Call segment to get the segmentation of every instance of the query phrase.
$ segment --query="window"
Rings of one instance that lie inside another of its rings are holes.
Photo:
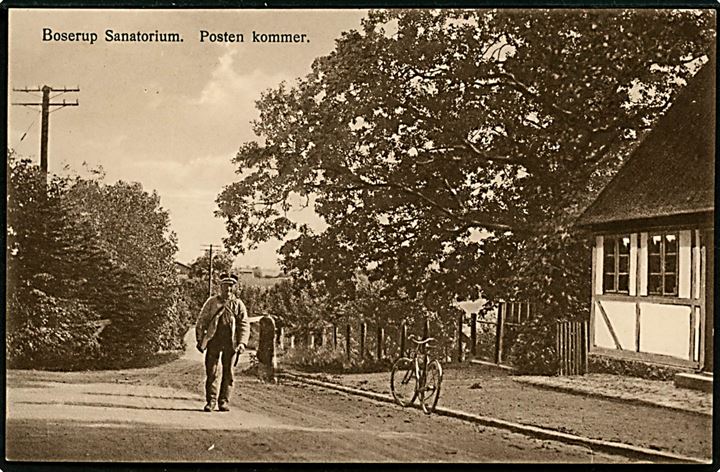
[[[604,240],[604,267],[603,288],[605,293],[629,293],[630,238],[627,234],[623,236],[607,236]]]
[[[678,283],[678,233],[650,233],[648,241],[648,293],[659,295],[677,295]]]

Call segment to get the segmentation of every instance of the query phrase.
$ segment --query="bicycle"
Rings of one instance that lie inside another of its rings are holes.
[[[429,414],[434,411],[439,399],[443,374],[440,361],[431,359],[427,352],[431,342],[436,340],[432,338],[420,339],[411,334],[408,339],[416,344],[411,358],[402,356],[395,361],[392,368],[390,383],[391,383],[391,392],[394,399],[400,406],[406,407],[412,404],[418,397],[424,413]]]

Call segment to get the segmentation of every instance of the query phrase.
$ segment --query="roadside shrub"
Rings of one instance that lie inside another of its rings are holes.
[[[7,356],[9,368],[21,368],[67,370],[75,370],[95,367],[99,356],[99,345],[97,340],[98,324],[93,321],[93,315],[87,307],[74,301],[52,297],[38,290],[32,290],[21,294],[13,294],[7,304]]]
[[[517,335],[511,349],[509,359],[512,366],[516,368],[519,374],[532,375],[556,375],[558,367],[555,345],[555,324],[540,318],[521,324],[517,330]]]

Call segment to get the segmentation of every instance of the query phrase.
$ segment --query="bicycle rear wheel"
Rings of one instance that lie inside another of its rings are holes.
[[[393,364],[390,381],[391,385],[391,392],[394,399],[398,404],[404,407],[411,405],[415,400],[417,396],[417,378],[415,364],[411,358],[401,357]]]
[[[443,375],[441,364],[436,360],[434,360],[428,364],[425,377],[425,384],[421,390],[420,399],[423,411],[428,415],[434,411],[439,399]]]

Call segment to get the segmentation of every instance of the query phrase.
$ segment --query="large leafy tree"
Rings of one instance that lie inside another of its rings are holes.
[[[446,306],[454,297],[530,297],[555,315],[581,314],[586,310],[590,265],[588,239],[572,227],[574,219],[620,163],[624,153],[667,107],[679,87],[712,51],[714,20],[713,11],[589,10],[527,10],[410,10],[370,12],[359,31],[343,32],[333,52],[314,61],[312,72],[292,86],[283,84],[264,93],[257,105],[261,116],[253,125],[260,142],[243,143],[235,159],[242,177],[218,195],[219,215],[227,221],[228,245],[238,252],[271,238],[282,238],[299,231],[283,248],[284,264],[296,274],[322,281],[333,294],[350,291],[354,269],[370,270],[374,278],[383,278],[387,292],[422,297],[426,307]],[[299,202],[311,203],[329,227],[318,233],[287,218],[288,210]]]

